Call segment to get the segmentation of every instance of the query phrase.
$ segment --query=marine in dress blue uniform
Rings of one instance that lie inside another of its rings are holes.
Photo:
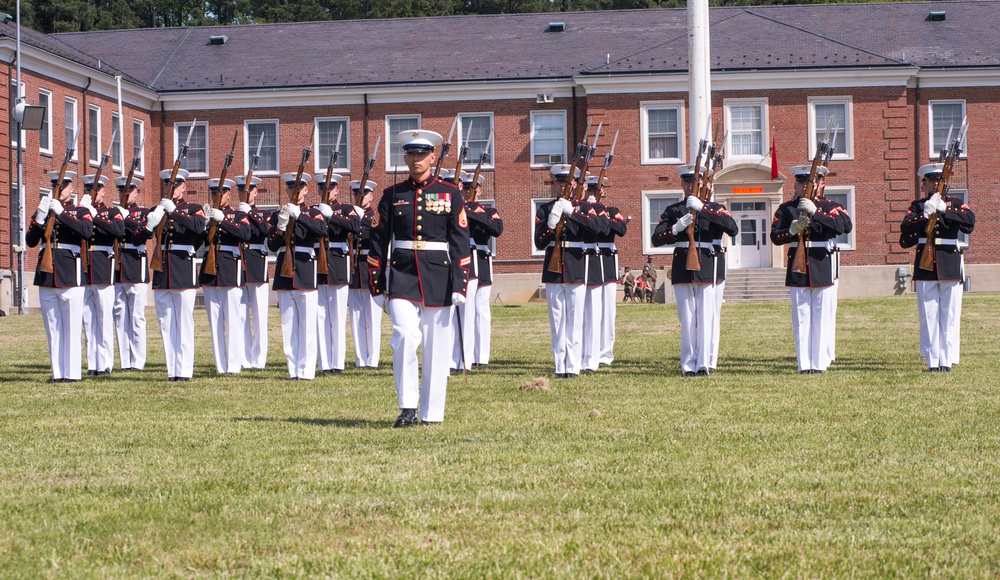
[[[629,219],[623,216],[619,208],[598,202],[595,207],[599,217],[607,223],[607,232],[597,235],[597,251],[600,257],[603,279],[600,314],[601,318],[598,358],[599,365],[610,365],[614,359],[614,345],[615,339],[618,275],[619,268],[618,259],[618,250],[614,239],[626,236]],[[588,193],[596,197],[598,193],[602,194],[600,200],[605,201],[604,184],[598,185],[596,176],[587,181]]]
[[[585,233],[584,240],[587,265],[586,287],[584,302],[584,315],[582,331],[582,373],[595,373],[599,367],[602,348],[601,337],[603,327],[604,283],[603,261],[598,241],[606,237],[610,231],[610,223],[601,213],[600,207],[596,202],[596,182],[597,176],[586,173],[585,180],[584,199],[579,201],[579,211],[588,216],[596,223],[600,225],[599,231]],[[589,186],[590,181],[595,184],[593,191]]]
[[[94,183],[94,175],[86,175],[83,179],[85,193],[79,204],[90,212],[94,223],[94,229],[87,245],[84,302],[83,332],[87,342],[88,376],[110,374],[113,363],[115,330],[113,312],[115,295],[114,276],[116,268],[115,247],[125,233],[125,224],[123,216],[129,214],[126,208],[107,205],[105,201],[107,177],[102,175],[98,183]]]
[[[256,369],[263,369],[266,365],[269,344],[268,337],[268,305],[270,296],[267,240],[271,216],[275,212],[258,208],[255,203],[261,179],[251,176],[251,183],[247,186],[246,175],[240,175],[235,178],[237,189],[242,200],[236,208],[245,215],[249,224],[249,237],[243,245],[243,261],[245,277],[241,309],[244,329],[244,347],[245,351],[243,368]]]
[[[120,366],[122,370],[143,370],[146,359],[146,323],[145,312],[148,300],[149,274],[146,244],[152,234],[146,227],[146,215],[150,210],[137,205],[142,180],[133,177],[126,195],[126,205],[127,213],[124,217],[125,232],[119,243],[119,262],[115,271],[115,300],[113,309],[118,343]],[[124,193],[126,177],[114,179],[120,195]]]
[[[354,247],[354,254],[357,259],[351,263],[351,277],[348,294],[348,306],[350,313],[351,329],[355,352],[355,367],[379,367],[383,296],[373,297],[369,287],[367,255],[370,249],[370,236],[371,226],[376,214],[374,210],[372,193],[378,185],[372,181],[367,181],[362,191],[360,180],[350,181],[353,198],[359,205],[363,213],[360,222],[360,232],[351,241]]]
[[[452,374],[460,370],[467,371],[472,369],[475,340],[473,336],[475,325],[474,299],[478,286],[474,242],[471,236],[471,222],[470,224],[470,247],[468,252],[469,264],[469,274],[466,290],[467,300],[460,305],[456,304],[453,309],[453,317],[451,325],[455,332],[450,367]],[[442,169],[438,177],[443,181],[455,184],[455,169]],[[471,220],[471,215],[469,211],[469,202],[463,186],[463,199],[465,199],[466,217]],[[467,172],[460,171],[458,183],[461,183],[462,175]]]
[[[464,303],[470,265],[468,221],[461,192],[454,185],[434,178],[432,168],[437,159],[435,149],[443,141],[439,134],[429,131],[403,131],[398,136],[409,171],[409,179],[384,190],[371,226],[371,247],[368,257],[370,287],[374,295],[386,293],[392,324],[393,367],[400,413],[393,426],[406,427],[417,424],[417,407],[422,423],[440,423],[444,417],[446,393],[454,331],[451,327],[451,305]],[[422,347],[422,378],[418,372],[417,348]]]
[[[913,275],[916,288],[920,330],[920,355],[925,359],[929,372],[949,372],[960,360],[960,323],[964,278],[963,250],[959,244],[959,234],[972,234],[975,224],[975,213],[959,198],[946,195],[942,197],[937,193],[943,173],[943,164],[936,163],[923,166],[918,170],[923,197],[911,204],[901,224],[900,245],[904,248],[916,247]],[[934,262],[932,271],[918,267],[927,243],[926,232],[928,221],[933,215],[937,215],[933,241]]]
[[[483,175],[479,176],[477,183],[473,183],[474,173],[462,172],[463,195],[466,199],[473,198],[477,201],[466,202],[466,212],[469,220],[470,242],[473,252],[473,275],[478,281],[474,300],[470,289],[467,295],[468,299],[465,306],[473,304],[474,315],[463,315],[474,320],[471,332],[464,335],[473,343],[472,354],[473,366],[487,366],[490,360],[492,323],[490,300],[493,278],[492,252],[490,242],[503,233],[503,221],[496,207],[478,202],[478,195],[485,180]],[[475,188],[476,196],[471,195]]]

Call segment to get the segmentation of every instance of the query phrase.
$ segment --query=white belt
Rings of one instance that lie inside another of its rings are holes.
[[[313,248],[305,247],[306,248],[300,247],[295,247],[295,252],[300,253],[309,254],[311,257],[315,257],[315,252]],[[283,245],[278,251],[279,254],[286,251],[286,249]]]
[[[220,250],[229,252],[235,255],[240,255],[240,250],[239,246],[231,245],[221,245],[217,248]]]
[[[349,249],[348,243],[344,242],[329,242],[329,249],[337,249],[346,253]]]
[[[486,245],[472,244],[472,249],[474,249],[478,251],[485,252],[489,255],[490,249],[488,245]]]
[[[805,241],[805,247],[810,248],[822,248],[831,249],[836,245],[828,241]],[[798,242],[797,241],[790,243],[790,247],[798,247]]]
[[[247,249],[252,250],[261,251],[259,252],[267,253],[268,250],[266,244],[247,244]]]
[[[191,254],[195,253],[195,249],[193,245],[183,244],[171,244],[163,246],[162,245],[162,249],[166,251],[185,251]]]
[[[53,246],[54,249],[71,250],[76,254],[80,253],[81,249],[79,245],[64,243],[55,243]],[[40,249],[45,249],[48,245],[43,243]]]
[[[959,244],[958,239],[935,239],[934,245],[941,246],[958,246]],[[918,238],[918,244],[926,244],[927,241],[926,238]]]
[[[615,251],[617,251],[616,245],[613,243],[598,243],[597,245],[599,249]]]
[[[114,254],[114,249],[112,246],[100,245],[93,245],[88,248],[92,251],[104,252],[110,254]]]
[[[124,245],[124,249],[129,250],[135,251],[142,254],[146,253],[146,245],[137,245],[125,243]]]
[[[396,240],[394,243],[394,248],[406,250],[427,250],[448,251],[449,247],[447,242],[418,241]]]
[[[696,246],[701,249],[714,250],[714,245],[709,242],[696,242]],[[689,248],[690,242],[686,241],[676,242],[674,245],[675,248]]]
[[[572,248],[576,249],[587,250],[590,244],[584,242],[570,241],[563,241],[560,245],[564,248]],[[550,241],[549,247],[554,247],[555,243]]]

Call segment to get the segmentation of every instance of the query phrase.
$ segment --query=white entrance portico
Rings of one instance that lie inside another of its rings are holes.
[[[775,180],[770,180],[770,167],[753,164],[737,164],[719,171],[714,180],[716,202],[726,204],[741,230],[734,240],[726,238],[723,243],[727,245],[727,267],[731,269],[754,269],[784,266],[781,248],[775,248],[769,238],[771,221],[775,210],[782,203],[785,178],[781,175]]]

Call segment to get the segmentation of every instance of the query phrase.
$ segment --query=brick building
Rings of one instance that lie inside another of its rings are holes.
[[[155,203],[160,186],[149,178],[171,163],[192,119],[198,122],[187,161],[196,200],[208,199],[204,180],[218,173],[235,133],[237,143],[233,174],[242,172],[262,132],[265,146],[257,175],[264,178],[262,204],[279,204],[278,175],[296,169],[304,146],[314,145],[310,171],[323,171],[338,130],[345,129],[337,171],[357,179],[379,135],[383,143],[371,178],[383,187],[406,176],[393,136],[401,129],[420,127],[447,135],[456,117],[461,120],[446,166],[453,166],[459,141],[470,144],[466,165],[473,168],[493,131],[493,146],[485,153],[486,197],[495,199],[507,231],[497,242],[497,271],[506,275],[497,286],[507,300],[525,298],[535,289],[542,263],[531,243],[534,207],[550,195],[550,164],[567,160],[589,120],[604,123],[596,164],[619,132],[615,161],[609,172],[609,200],[635,219],[621,245],[622,264],[640,265],[646,253],[667,268],[669,249],[651,249],[648,236],[663,207],[681,195],[675,167],[690,160],[687,111],[687,19],[684,9],[482,16],[117,31],[45,35],[22,29],[22,80],[29,103],[47,105],[46,128],[26,133],[24,155],[28,216],[47,182],[43,172],[59,168],[74,122],[84,123],[73,171],[90,173],[118,123],[117,76],[121,77],[124,129],[114,171],[129,163],[144,135],[142,172],[146,205]],[[1000,155],[993,143],[1000,106],[1000,56],[983,48],[1000,35],[992,24],[1000,1],[902,3],[712,8],[711,13],[712,112],[715,124],[729,132],[726,168],[717,178],[717,198],[730,206],[741,227],[728,258],[733,269],[783,267],[782,254],[766,238],[773,209],[791,193],[785,182],[788,166],[808,161],[830,115],[840,126],[827,193],[845,204],[855,219],[854,233],[844,237],[842,295],[892,294],[897,289],[896,269],[913,261],[897,244],[899,222],[917,191],[916,167],[933,160],[951,128],[968,115],[967,156],[957,163],[952,191],[967,197],[973,209],[982,209],[995,184]],[[977,290],[1000,288],[997,220],[983,210],[966,256]],[[14,82],[14,24],[0,25],[0,68],[6,67],[7,98],[0,101],[0,132],[12,138],[9,111]],[[0,197],[0,269],[14,270],[9,197]],[[13,192],[14,142],[0,151],[3,187]],[[771,146],[776,145],[781,175],[770,179]],[[35,252],[28,252],[27,270],[34,269]]]

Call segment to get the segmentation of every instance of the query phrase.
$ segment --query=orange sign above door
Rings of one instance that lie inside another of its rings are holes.
[[[764,188],[759,186],[757,187],[734,187],[732,191],[733,194],[758,194],[764,192]]]

